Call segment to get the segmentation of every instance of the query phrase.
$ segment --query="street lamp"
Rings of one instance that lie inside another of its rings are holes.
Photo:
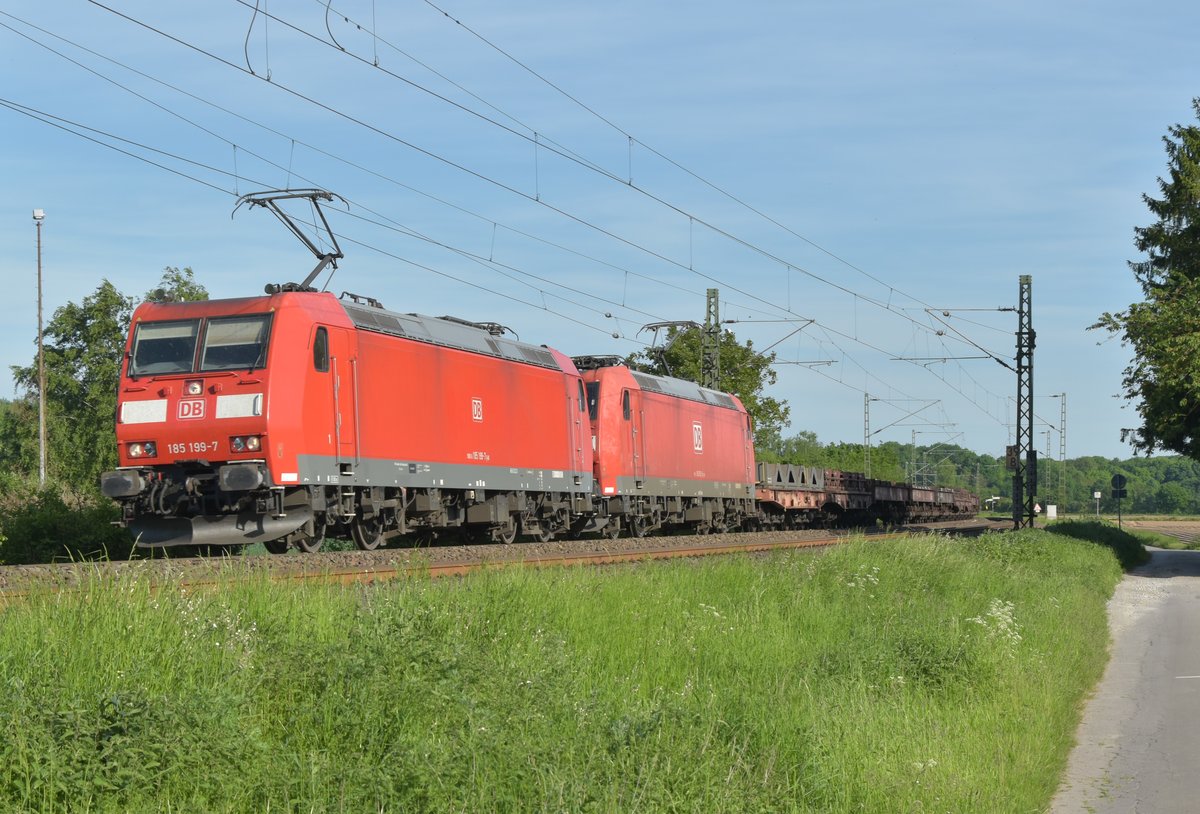
[[[38,352],[39,421],[39,474],[40,484],[44,486],[46,478],[46,415],[45,411],[46,393],[43,342],[43,309],[42,286],[41,235],[42,224],[45,217],[44,209],[33,209],[32,216],[36,225],[37,239],[37,306],[38,334],[37,338]]]
[[[1061,399],[1060,405],[1061,409],[1059,429],[1060,441],[1059,456],[1060,464],[1058,489],[1059,493],[1058,498],[1061,510],[1065,512],[1066,504],[1067,478],[1066,443],[1067,401],[1067,395],[1065,391],[1058,394],[1051,394],[1051,398]]]

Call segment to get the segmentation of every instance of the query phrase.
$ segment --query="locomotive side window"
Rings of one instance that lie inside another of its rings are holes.
[[[138,324],[135,334],[128,375],[135,376],[189,372],[193,369],[199,320],[144,322]]]
[[[630,394],[628,390],[623,390],[622,397],[622,412],[624,420],[629,420],[631,417]]]
[[[210,319],[206,330],[200,370],[205,371],[260,368],[265,366],[270,322],[269,314],[254,316]]]
[[[583,384],[581,380],[577,380],[578,388],[578,405],[580,413],[585,411],[585,400]]]
[[[590,419],[595,420],[598,416],[598,406],[600,382],[588,382],[586,385],[588,414]]]
[[[318,327],[314,338],[313,347],[313,359],[314,369],[318,372],[328,372],[329,368],[328,339],[327,329],[324,327]]]

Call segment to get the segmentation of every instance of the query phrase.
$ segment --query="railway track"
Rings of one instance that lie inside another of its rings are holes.
[[[371,583],[416,576],[459,576],[480,569],[516,566],[541,568],[609,564],[671,558],[710,556],[829,546],[863,534],[877,540],[923,532],[973,536],[998,527],[987,519],[915,525],[894,530],[817,530],[652,537],[648,538],[592,539],[559,542],[388,549],[277,556],[130,560],[0,567],[0,605],[36,592],[76,590],[97,580],[133,578],[164,584],[174,583],[202,587],[242,580],[265,579],[284,582]]]

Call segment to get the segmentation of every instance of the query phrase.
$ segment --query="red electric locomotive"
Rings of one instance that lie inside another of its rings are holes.
[[[318,204],[337,197],[323,190],[285,190],[244,195],[237,204],[269,209],[316,255],[319,264],[302,283],[267,286],[267,297],[185,303],[143,303],[135,312],[121,371],[116,428],[120,467],[101,476],[102,491],[123,504],[123,519],[141,548],[262,542],[272,552],[318,549],[328,532],[347,533],[364,549],[376,548],[391,532],[427,538],[455,529],[465,540],[512,542],[520,533],[544,541],[559,533],[646,534],[656,529],[684,528],[700,532],[968,513],[979,504],[972,494],[870,481],[859,474],[784,465],[756,483],[751,421],[738,398],[687,381],[633,372],[616,357],[567,357],[552,349],[508,339],[502,325],[390,312],[373,299],[344,294],[340,299],[309,287],[317,274],[343,256]],[[306,198],[316,212],[333,251],[320,251],[279,203]]]
[[[660,377],[630,370],[613,357],[575,357],[587,387],[600,515],[610,517],[605,531],[615,536],[624,525],[632,535],[642,536],[658,528],[684,527],[702,533],[739,529],[755,515],[753,439],[749,417],[738,398],[679,379]]]
[[[117,423],[120,468],[102,476],[102,491],[123,503],[123,517],[140,547],[264,542],[271,551],[318,549],[327,531],[348,532],[361,548],[375,548],[388,530],[429,534],[454,527],[473,540],[512,540],[520,532],[543,538],[569,529],[573,517],[590,517],[593,469],[583,382],[571,360],[556,351],[507,339],[500,326],[389,312],[373,300],[290,287],[264,297],[185,303],[144,303],[135,312],[120,380]]]

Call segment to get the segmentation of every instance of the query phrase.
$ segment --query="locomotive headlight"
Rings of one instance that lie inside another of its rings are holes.
[[[241,436],[231,437],[230,442],[230,448],[232,452],[237,453],[246,451],[255,452],[261,450],[261,440],[260,436],[254,435],[249,436]]]
[[[134,442],[128,445],[128,455],[132,458],[156,457],[156,444],[153,442]]]
[[[184,390],[186,394],[190,396],[197,396],[202,394],[203,390],[203,384],[202,380],[189,380],[185,382]]]

